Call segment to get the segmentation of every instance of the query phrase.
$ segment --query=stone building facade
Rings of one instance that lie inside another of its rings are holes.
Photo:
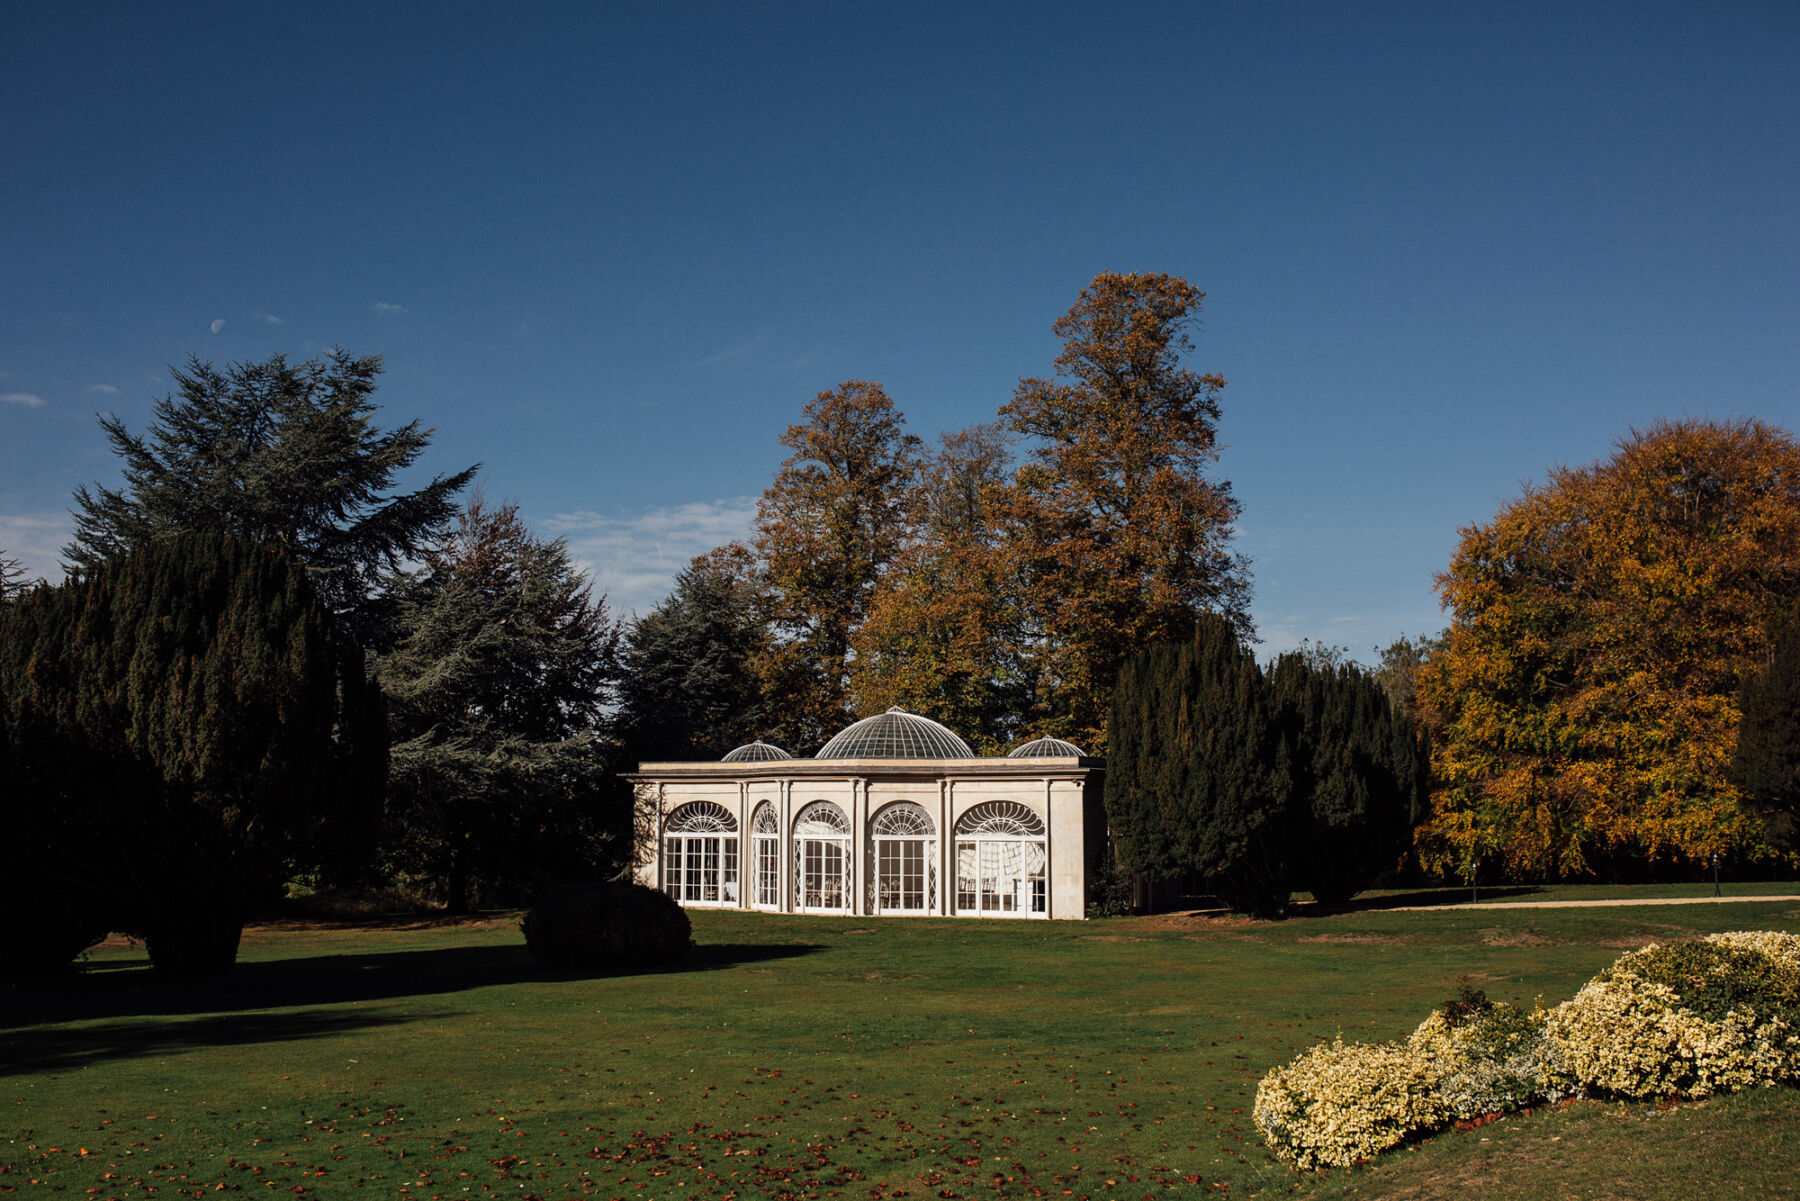
[[[630,776],[637,802],[636,878],[666,891],[685,906],[856,916],[930,916],[1083,919],[1088,881],[1101,862],[1105,827],[1100,795],[1104,763],[1064,741],[1038,738],[1005,756],[978,756],[955,734],[932,720],[896,709],[852,724],[811,759],[796,759],[761,741],[736,749],[719,762],[644,763]]]

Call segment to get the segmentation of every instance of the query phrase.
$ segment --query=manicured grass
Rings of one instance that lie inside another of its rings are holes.
[[[340,1196],[360,1185],[403,1197],[1141,1196],[1202,1194],[1447,1198],[1780,1196],[1800,1166],[1800,1092],[1784,1088],[1666,1109],[1587,1102],[1447,1134],[1356,1171],[1300,1176],[1270,1160],[1248,1117],[1257,1082],[1267,1069],[1321,1038],[1397,1038],[1465,982],[1510,1002],[1559,1001],[1626,947],[1730,928],[1800,929],[1800,896],[1791,902],[1679,907],[1423,913],[1369,909],[1271,924],[1196,915],[1080,923],[833,920],[696,912],[697,956],[680,971],[584,978],[547,973],[525,955],[513,916],[472,924],[255,928],[232,975],[200,986],[158,984],[132,946],[103,947],[80,977],[56,986],[6,989],[0,1048],[0,1190],[131,1197],[231,1192]]]

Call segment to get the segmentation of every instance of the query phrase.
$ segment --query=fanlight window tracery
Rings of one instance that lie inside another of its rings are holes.
[[[973,807],[960,820],[957,827],[959,835],[987,837],[1044,837],[1045,829],[1042,819],[1030,808],[1017,802],[990,802]]]
[[[695,802],[683,806],[670,815],[666,829],[668,833],[692,834],[707,833],[736,833],[738,828],[735,816],[722,806],[711,802]]]
[[[850,821],[839,807],[829,801],[817,801],[803,808],[795,819],[795,837],[829,837],[848,836],[850,832]]]
[[[927,812],[921,806],[911,802],[903,802],[885,807],[875,819],[873,831],[876,836],[930,836],[936,834],[935,826]]]
[[[756,834],[779,835],[779,821],[773,805],[768,802],[763,802],[757,807],[753,819],[753,829]]]

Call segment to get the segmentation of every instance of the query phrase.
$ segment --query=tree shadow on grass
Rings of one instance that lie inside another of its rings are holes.
[[[744,964],[796,957],[824,948],[810,945],[701,944],[682,961],[646,968],[597,972],[564,971],[541,964],[522,943],[323,955],[241,962],[224,976],[198,981],[169,981],[158,977],[144,960],[95,964],[61,978],[0,983],[0,1030],[66,1022],[155,1017],[187,1018],[202,1014],[251,1016],[244,1011],[300,1009],[427,996],[445,996],[486,987],[527,984],[551,988],[582,981],[721,970]],[[254,1016],[272,1030],[289,1020],[300,1022],[301,1038],[320,1015],[274,1013]],[[20,1049],[0,1035],[0,1075],[9,1070]],[[355,1013],[346,1019],[351,1024],[381,1019]],[[390,1021],[411,1021],[427,1015],[410,1013]],[[188,1019],[169,1026],[194,1026]]]
[[[1341,905],[1330,907],[1314,905],[1304,907],[1307,911],[1318,914],[1364,912],[1406,908],[1464,905],[1471,901],[1471,891],[1467,886],[1413,891],[1389,895],[1356,897]],[[1510,900],[1541,893],[1545,890],[1535,885],[1484,886],[1479,889],[1478,899],[1482,901]]]
[[[0,1077],[71,1071],[106,1062],[175,1053],[192,1048],[271,1044],[381,1028],[445,1016],[440,1014],[414,1013],[401,1014],[328,1009],[298,1012],[244,1013],[168,1018],[135,1018],[52,1030],[34,1029],[0,1034]]]

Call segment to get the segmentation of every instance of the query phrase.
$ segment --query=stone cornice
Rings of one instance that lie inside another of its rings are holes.
[[[630,782],[697,782],[882,779],[926,780],[955,779],[959,781],[1035,779],[1051,778],[1077,780],[1104,772],[1105,760],[1097,757],[1041,757],[1026,759],[983,757],[960,759],[886,759],[832,760],[798,759],[746,762],[644,762],[636,772],[621,773]]]

